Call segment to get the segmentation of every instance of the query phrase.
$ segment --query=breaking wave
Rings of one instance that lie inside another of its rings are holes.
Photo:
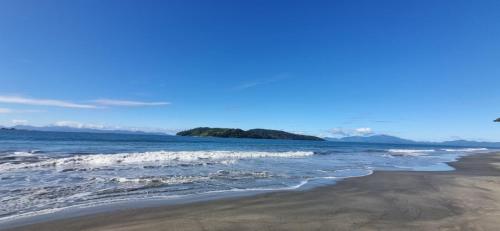
[[[387,151],[392,154],[390,155],[401,156],[417,156],[428,155],[425,153],[431,153],[437,151],[433,149],[390,149],[388,150]]]
[[[485,148],[459,148],[457,149],[443,149],[444,151],[451,152],[471,152],[482,151],[486,151],[489,149]]]
[[[82,169],[86,169],[121,166],[142,166],[146,167],[163,166],[175,166],[185,164],[231,164],[240,159],[267,158],[299,158],[314,155],[314,152],[300,151],[276,152],[250,151],[155,151],[151,152],[122,153],[112,154],[102,154],[82,155],[53,159],[48,159],[33,163],[6,163],[0,164],[0,172],[5,171],[22,169],[43,168],[57,168],[66,171],[74,171]]]

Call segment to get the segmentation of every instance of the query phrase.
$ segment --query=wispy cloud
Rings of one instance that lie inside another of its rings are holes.
[[[83,104],[75,103],[67,101],[50,99],[40,99],[30,98],[18,96],[0,96],[0,103],[19,104],[29,105],[42,106],[50,106],[67,108],[71,108],[92,109],[97,108],[97,106],[88,104]]]
[[[134,107],[153,106],[163,106],[171,104],[170,102],[149,102],[137,101],[123,100],[103,99],[99,99],[97,100],[91,101],[99,105],[106,106],[117,106]]]
[[[68,101],[52,99],[46,99],[32,98],[20,96],[0,96],[0,103],[17,104],[39,106],[47,106],[69,108],[86,109],[90,109],[103,108],[103,106],[131,107],[158,106],[170,105],[170,102],[158,101],[160,102],[149,102],[139,101],[125,100],[105,99],[101,99],[93,100],[88,103],[77,103]],[[21,110],[14,110],[6,108],[0,108],[0,113],[10,113],[21,112]],[[22,112],[29,112],[27,110]]]
[[[256,87],[262,85],[270,84],[273,83],[284,80],[289,78],[290,77],[286,74],[282,74],[266,79],[258,79],[246,82],[234,87],[233,90],[243,90]]]

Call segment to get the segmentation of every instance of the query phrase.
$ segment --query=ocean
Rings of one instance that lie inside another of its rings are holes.
[[[227,194],[246,191],[265,192],[276,190],[296,190],[334,183],[343,179],[368,175],[377,170],[400,171],[445,171],[454,170],[446,163],[468,154],[489,151],[480,147],[454,147],[390,144],[346,143],[326,141],[302,141],[186,137],[151,135],[76,133],[23,131],[19,130],[10,131],[1,130],[0,135],[0,222],[73,208],[145,200],[168,200],[176,198],[209,194]]]

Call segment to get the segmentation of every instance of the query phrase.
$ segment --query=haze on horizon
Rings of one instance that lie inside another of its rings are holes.
[[[202,1],[189,0],[169,1],[87,0],[65,1],[5,0],[0,2],[0,125],[10,126],[18,124],[45,125],[63,125],[89,127],[156,129],[174,131],[202,126],[240,128],[269,128],[322,136],[336,136],[362,134],[389,134],[410,139],[435,141],[457,139],[500,141],[500,125],[491,121],[500,115],[500,68],[500,2],[495,0],[473,1],[462,0],[358,1]]]

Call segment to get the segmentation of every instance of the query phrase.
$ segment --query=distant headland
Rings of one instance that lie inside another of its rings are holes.
[[[13,131],[18,129],[12,128],[1,127],[0,130],[4,130]]]
[[[313,136],[296,134],[282,131],[278,130],[260,129],[254,129],[246,130],[230,128],[219,128],[201,127],[196,128],[180,132],[175,135],[182,136],[193,136],[210,137],[233,138],[242,138],[265,139],[273,139],[296,140],[304,140],[323,141],[324,139],[317,137]]]

